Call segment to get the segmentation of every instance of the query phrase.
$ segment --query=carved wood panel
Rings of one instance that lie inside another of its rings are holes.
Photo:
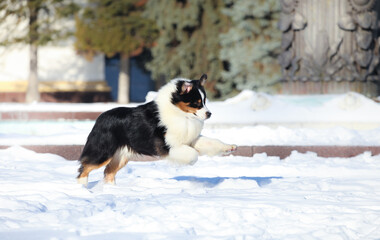
[[[378,15],[380,4],[375,0],[281,0],[282,11],[278,26],[283,33],[282,42],[282,53],[279,58],[283,79],[291,82],[298,81],[309,81],[326,83],[331,82],[347,81],[351,82],[358,81],[364,82],[380,80],[379,47],[379,19]]]

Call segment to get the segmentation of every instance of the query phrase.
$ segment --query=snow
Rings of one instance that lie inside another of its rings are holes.
[[[103,169],[96,170],[90,175],[88,189],[78,184],[75,179],[79,165],[77,161],[68,161],[56,155],[35,153],[18,146],[26,144],[83,144],[95,121],[38,121],[24,122],[0,121],[0,145],[14,145],[0,152],[0,239],[260,239],[380,239],[380,155],[372,157],[369,151],[353,158],[322,158],[311,152],[303,154],[295,152],[285,159],[259,154],[249,157],[228,156],[224,157],[201,157],[194,166],[174,166],[167,161],[145,162],[131,162],[117,174],[117,186],[102,184]],[[302,96],[273,96],[244,90],[240,95],[222,102],[209,102],[208,107],[213,113],[204,130],[204,135],[240,145],[380,145],[380,104],[355,93],[340,95]],[[68,111],[103,111],[118,105],[114,104],[11,104],[1,103],[0,110],[37,111],[63,110]]]
[[[213,114],[206,122],[203,134],[240,145],[345,145],[380,146],[380,104],[357,93],[351,93],[336,95],[288,96],[277,95],[273,96],[246,90],[235,97],[222,102],[208,102],[208,107]],[[83,145],[94,124],[94,121],[29,121],[25,122],[7,121],[0,121],[0,145],[33,145],[37,144],[52,145]],[[82,104],[52,103],[17,104],[13,103],[1,103],[0,112],[13,111],[75,111],[102,112],[122,105],[111,103]],[[154,98],[154,93],[147,94],[150,99]],[[131,104],[127,106],[136,106],[136,104]]]
[[[334,95],[300,95],[296,96],[282,95],[276,95],[274,96],[247,90],[234,97],[222,102],[208,102],[207,105],[214,115],[207,122],[208,125],[248,125],[267,124],[274,123],[278,124],[297,123],[297,126],[308,123],[328,124],[331,123],[355,123],[374,124],[380,128],[380,104],[357,93],[350,92],[346,94]],[[63,103],[33,103],[29,104],[11,103],[0,103],[0,112],[17,111],[27,111],[38,112],[42,111],[57,112],[102,112],[122,105],[111,103],[77,104]],[[149,92],[147,98],[150,100],[154,99],[155,93]],[[126,106],[137,106],[134,103]]]
[[[285,160],[260,154],[250,158],[242,157],[201,157],[194,166],[182,167],[171,166],[167,161],[149,162],[132,162],[119,172],[116,186],[104,185],[100,180],[103,174],[100,170],[91,175],[88,189],[75,183],[75,177],[78,164],[50,154],[38,154],[19,147],[14,147],[0,151],[0,239],[214,239],[380,239],[380,156],[370,156],[369,152],[353,158],[321,158],[312,153],[302,154],[295,152]]]
[[[324,146],[328,145],[353,146],[380,146],[380,128],[376,128],[371,130],[358,130],[341,127],[337,127],[321,129],[315,128],[291,128],[279,126],[275,128],[263,125],[235,127],[210,127],[207,124],[202,133],[206,136],[216,138],[226,142],[230,142],[239,145],[256,145],[260,146],[271,145],[299,145],[308,146],[319,145]],[[94,121],[69,121],[47,122],[43,121],[31,122],[22,122],[0,121],[0,145],[83,145],[86,141],[88,135],[94,125]]]
[[[255,123],[257,124],[280,123],[284,124],[289,123],[317,123],[321,124],[336,123],[380,123],[380,104],[359,94],[350,92],[350,93],[338,95],[320,95],[298,96],[289,96],[285,95],[273,96],[246,90],[237,96],[222,102],[216,102],[212,104],[212,110],[222,114],[227,108],[229,114],[223,114],[223,118],[210,119],[210,123],[219,124],[225,123],[236,124],[250,124]]]

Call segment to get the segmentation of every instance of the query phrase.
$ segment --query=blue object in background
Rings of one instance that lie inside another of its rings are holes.
[[[117,101],[117,97],[118,93],[117,89],[118,87],[119,64],[120,61],[118,57],[108,58],[106,56],[105,61],[105,75],[106,81],[109,87],[111,87],[111,97],[113,101]]]
[[[130,102],[144,102],[146,94],[150,91],[152,91],[155,89],[155,85],[153,81],[150,77],[150,73],[143,69],[138,65],[136,56],[130,59]],[[118,55],[111,58],[106,57],[105,62],[105,74],[106,80],[108,84],[111,88],[111,96],[113,101],[117,101],[118,89],[119,66],[120,62],[119,56]]]

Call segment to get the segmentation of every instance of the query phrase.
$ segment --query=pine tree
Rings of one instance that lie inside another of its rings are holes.
[[[76,49],[81,53],[85,55],[89,58],[98,53],[103,53],[110,57],[116,54],[120,54],[120,67],[118,97],[118,102],[123,103],[129,102],[129,57],[140,54],[145,47],[149,47],[154,41],[158,34],[154,22],[141,16],[146,1],[138,0],[120,0],[116,1],[108,0],[88,0],[89,4],[76,19],[76,36],[77,40],[75,44]]]
[[[151,70],[153,79],[159,81],[160,83],[179,76],[190,78],[199,78],[204,73],[208,73],[209,79],[206,87],[209,92],[211,97],[219,95],[218,90],[215,86],[221,78],[222,63],[219,58],[220,45],[219,42],[219,33],[228,30],[228,17],[223,15],[220,10],[225,6],[222,0],[153,0],[148,2],[145,15],[149,17],[155,21],[160,31],[160,36],[152,50],[153,60],[146,66]]]
[[[30,57],[30,67],[26,97],[27,102],[39,101],[40,95],[38,89],[38,77],[37,73],[38,69],[38,47],[46,44],[50,42],[61,40],[66,38],[73,33],[68,29],[63,28],[62,25],[57,23],[63,19],[72,17],[78,9],[78,7],[73,0],[0,0],[0,27],[8,30],[9,34],[4,34],[0,40],[0,45],[5,46],[21,43],[25,43],[29,45]],[[26,23],[27,23],[27,31],[16,31]]]
[[[281,74],[277,58],[280,52],[281,38],[281,33],[277,28],[277,24],[280,12],[280,2],[277,0],[224,0],[228,7],[222,10],[225,15],[231,18],[232,25],[228,32],[220,35],[221,46],[220,57],[223,62],[225,67],[222,73],[223,82],[218,83],[218,88],[224,96],[231,93],[234,88],[238,90],[248,89],[259,90],[266,90],[272,85],[280,79]]]

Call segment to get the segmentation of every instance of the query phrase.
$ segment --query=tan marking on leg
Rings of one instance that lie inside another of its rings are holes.
[[[118,171],[125,166],[128,162],[128,155],[129,153],[127,149],[125,148],[122,149],[117,151],[114,155],[111,162],[108,164],[104,172],[104,182],[106,183],[115,185],[115,177]]]
[[[81,165],[83,166],[83,170],[82,171],[77,178],[77,182],[84,185],[87,185],[88,181],[88,176],[91,171],[102,167],[110,163],[112,159],[113,158],[111,158],[99,165],[91,165],[93,164]]]

